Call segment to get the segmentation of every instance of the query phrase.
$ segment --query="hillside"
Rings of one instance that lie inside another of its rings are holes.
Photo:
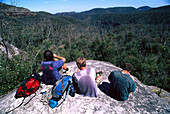
[[[104,9],[100,8],[96,9],[93,9],[89,11],[83,12],[78,14],[74,14],[70,15],[85,22],[93,25],[98,26],[103,28],[103,26],[109,27],[107,26],[113,26],[119,24],[152,24],[156,25],[161,24],[168,24],[170,20],[170,6],[163,6],[165,7],[153,8],[146,10],[140,11],[132,7],[126,7],[120,8],[122,7],[116,8],[108,8]]]
[[[151,7],[147,6],[143,6],[136,9],[140,11],[145,11],[151,9]]]
[[[108,13],[130,13],[139,11],[135,8],[131,7],[115,7],[111,8],[97,8],[87,11],[81,12],[81,14],[100,14],[105,13],[103,14]]]
[[[25,45],[27,45],[30,40],[29,38],[32,37],[32,41],[35,45],[39,45],[40,44],[45,40],[47,39],[56,40],[55,43],[56,45],[60,45],[63,41],[68,39],[68,37],[73,37],[76,39],[85,34],[88,35],[88,31],[93,28],[93,27],[86,24],[77,19],[70,17],[68,17],[53,15],[47,12],[30,12],[30,10],[23,8],[8,5],[0,3],[0,7],[0,11],[1,13],[0,17],[2,24],[0,27],[1,33],[1,35],[3,31],[4,36],[1,37],[4,37],[9,36],[8,42],[12,43],[13,44],[17,47],[24,50]],[[22,43],[23,46],[21,46],[20,41],[24,41]],[[30,34],[28,36],[28,30]],[[90,29],[85,29],[89,27]],[[39,42],[38,43],[38,44],[35,43]],[[72,34],[67,34],[70,33]]]
[[[80,14],[99,14],[114,13],[131,13],[135,12],[144,11],[151,9],[151,7],[147,6],[143,6],[138,8],[130,7],[117,7],[103,8],[96,8],[86,11],[84,11],[80,12]],[[71,15],[75,15],[79,14],[79,13],[73,12],[63,12],[59,13],[56,13],[56,15],[65,15],[66,16]]]
[[[126,114],[147,113],[152,114],[159,113],[168,114],[170,109],[170,105],[154,93],[147,86],[143,84],[136,78],[135,77],[135,82],[137,87],[135,92],[129,96],[129,99],[125,101],[118,101],[110,97],[107,94],[103,93],[98,87],[98,97],[96,98],[84,97],[78,94],[75,95],[75,97],[68,96],[66,100],[63,104],[56,108],[52,109],[48,106],[48,101],[47,99],[42,100],[42,94],[39,93],[44,89],[44,88],[49,89],[46,85],[42,84],[42,88],[40,88],[37,92],[35,97],[32,95],[25,99],[24,103],[19,107],[15,108],[22,103],[23,98],[15,99],[14,96],[16,91],[14,90],[9,93],[0,99],[0,113],[3,113],[2,114],[11,110],[13,110],[13,111],[9,113],[17,114],[28,113],[37,114],[42,113],[47,114],[53,114],[55,113],[60,114],[64,113],[65,114],[85,113],[86,114],[96,114],[100,113],[115,114],[113,113],[123,114],[128,113]],[[96,69],[96,71],[103,71],[103,81],[101,85],[102,86],[107,83],[108,83],[108,76],[112,70],[121,70],[121,68],[119,68],[110,63],[102,61],[88,60],[87,61],[87,67],[92,67]],[[74,73],[76,71],[77,67],[75,62],[71,62],[66,64],[69,68],[72,68]],[[33,98],[28,104],[27,102],[33,97]],[[47,104],[45,101],[47,100]]]
[[[0,2],[0,12],[32,12],[30,10],[22,7],[18,7],[10,5],[5,4]]]

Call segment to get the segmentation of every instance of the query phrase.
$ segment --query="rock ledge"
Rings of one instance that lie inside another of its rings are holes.
[[[97,113],[104,114],[113,114],[117,113],[124,114],[133,114],[150,113],[154,114],[161,113],[170,113],[170,105],[158,96],[149,88],[145,85],[140,82],[136,77],[136,82],[135,82],[137,87],[135,93],[134,93],[130,95],[128,100],[124,101],[118,101],[108,96],[98,89],[98,97],[96,98],[92,98],[80,96],[81,95],[76,94],[75,97],[68,96],[66,100],[60,107],[52,109],[47,105],[42,105],[44,104],[40,101],[42,96],[40,93],[42,89],[41,87],[38,91],[36,95],[28,104],[24,106],[24,105],[33,95],[25,99],[24,103],[20,107],[16,109],[9,113],[18,114],[51,114],[55,113],[62,114],[60,113],[69,114],[99,114]],[[14,90],[13,90],[5,96],[1,98],[0,99],[0,114],[3,114],[13,109],[19,105],[22,101],[22,98],[18,99],[15,99],[14,96],[16,91]],[[88,60],[87,63],[87,67],[93,67],[98,71],[103,71],[103,82],[108,82],[108,75],[109,75],[111,71],[116,70],[121,70],[121,69],[107,62],[92,60]],[[71,62],[66,65],[74,71],[76,71],[77,67],[75,62]],[[48,86],[42,85],[43,87],[47,87]]]

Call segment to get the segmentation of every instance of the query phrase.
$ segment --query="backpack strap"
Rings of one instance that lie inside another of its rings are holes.
[[[36,93],[34,93],[34,96],[26,103],[23,105],[26,106],[36,95]]]
[[[7,114],[13,111],[18,108],[24,103],[25,97],[24,98],[21,103],[21,104],[18,105],[18,106],[11,110],[7,112],[4,113]]]
[[[63,91],[64,83],[64,79],[62,79],[62,87],[61,94]]]
[[[64,76],[61,80],[62,80],[62,88],[61,91],[59,91],[55,89],[55,91],[56,91],[62,94],[63,93],[64,83]],[[59,84],[59,83],[58,82],[58,84]],[[61,82],[61,81],[60,81],[60,82]]]
[[[52,96],[51,92],[52,94],[52,88],[50,88],[46,91],[41,93],[42,95],[41,100],[40,101],[44,104],[42,105],[47,105],[49,101]]]

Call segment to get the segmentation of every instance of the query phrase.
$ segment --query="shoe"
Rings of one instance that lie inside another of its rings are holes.
[[[101,71],[97,72],[96,71],[96,76],[101,76],[103,72]]]
[[[69,69],[64,73],[69,76],[73,76],[74,72],[73,73],[71,68]]]

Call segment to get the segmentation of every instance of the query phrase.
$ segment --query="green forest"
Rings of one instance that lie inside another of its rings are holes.
[[[22,50],[19,56],[15,56],[11,59],[7,58],[4,52],[0,53],[0,96],[5,94],[10,91],[19,86],[23,80],[31,74],[34,68],[37,72],[41,72],[41,61],[43,61],[43,54],[44,50],[49,49],[55,53],[66,58],[68,62],[75,61],[77,57],[85,57],[89,59],[105,61],[109,62],[121,68],[124,63],[127,62],[131,63],[134,67],[132,74],[136,77],[143,83],[147,85],[153,85],[161,88],[170,91],[170,40],[170,6],[165,6],[157,8],[153,8],[143,11],[138,11],[134,8],[126,8],[110,9],[106,12],[102,9],[94,9],[90,11],[79,13],[71,13],[66,15],[52,14],[45,12],[32,12],[28,9],[13,6],[0,3],[0,36],[4,41],[9,43]]]

